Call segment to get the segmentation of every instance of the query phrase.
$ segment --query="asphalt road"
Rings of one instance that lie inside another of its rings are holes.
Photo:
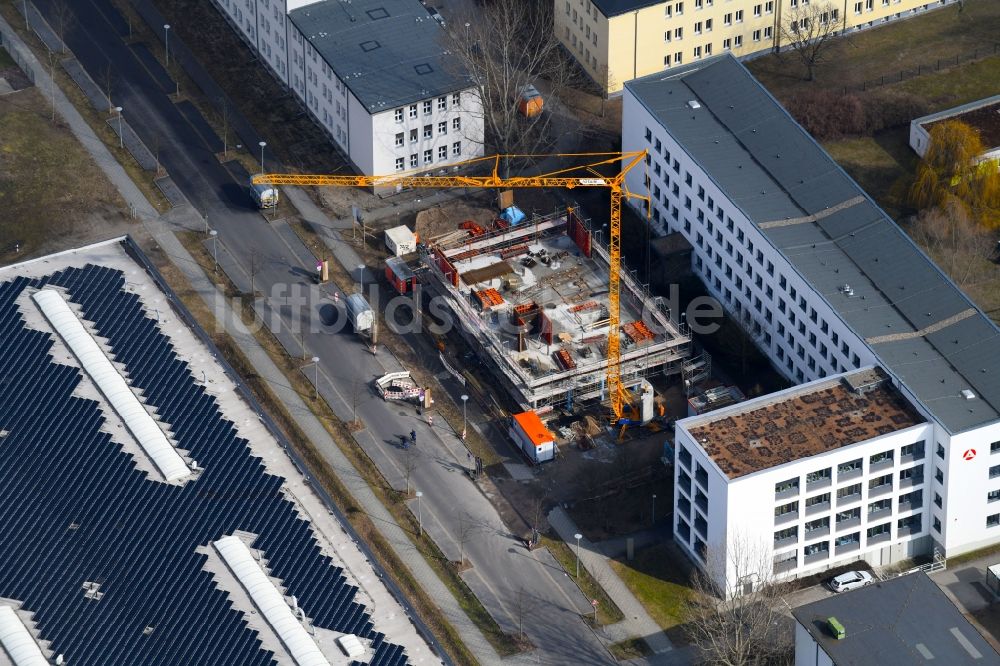
[[[320,388],[340,416],[352,415],[356,396],[358,415],[368,427],[356,437],[393,483],[400,486],[409,454],[398,446],[399,436],[416,429],[418,461],[411,473],[411,485],[422,489],[421,512],[423,524],[449,557],[457,560],[463,540],[466,558],[474,565],[463,577],[505,629],[514,632],[519,624],[538,649],[531,656],[533,662],[557,664],[603,664],[612,661],[598,639],[579,618],[590,606],[545,550],[529,553],[505,529],[496,510],[462,471],[469,463],[460,441],[439,423],[432,428],[410,408],[384,402],[369,390],[370,381],[396,365],[382,350],[375,357],[348,328],[335,332],[344,315],[342,307],[308,287],[313,277],[312,255],[286,226],[269,224],[251,206],[244,183],[235,179],[213,156],[221,146],[190,109],[174,103],[166,93],[162,71],[123,42],[123,21],[107,0],[81,0],[67,4],[75,14],[65,39],[86,70],[98,81],[109,63],[114,73],[113,99],[141,139],[159,154],[161,163],[184,194],[219,233],[221,261],[238,284],[246,284],[252,255],[256,256],[255,284],[270,309],[278,314],[273,323],[292,349],[304,340],[307,357],[320,356]],[[52,0],[37,0],[40,11],[51,20]]]

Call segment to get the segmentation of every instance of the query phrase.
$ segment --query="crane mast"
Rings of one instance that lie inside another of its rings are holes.
[[[453,166],[464,167],[490,165],[490,174],[482,176],[458,175],[429,176],[408,174],[362,175],[258,174],[251,179],[254,184],[309,186],[429,188],[439,189],[458,188],[560,188],[573,189],[578,187],[605,188],[610,191],[609,250],[609,325],[607,345],[606,384],[616,423],[623,417],[625,405],[629,400],[621,376],[620,333],[621,209],[622,200],[626,197],[637,198],[646,201],[648,214],[649,196],[630,193],[624,186],[625,175],[643,161],[647,155],[644,150],[629,152],[542,155],[497,155],[465,161]],[[572,158],[584,162],[541,175],[506,177],[499,176],[500,165],[503,160],[522,157],[541,158]],[[598,169],[621,162],[618,172],[606,177]]]

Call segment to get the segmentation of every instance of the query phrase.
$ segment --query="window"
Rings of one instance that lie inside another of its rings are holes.
[[[394,120],[398,123],[403,121],[403,108],[399,108],[394,110]]]
[[[737,48],[741,48],[743,39],[742,35],[737,35],[733,37],[734,43],[734,47]]]
[[[862,460],[860,458],[849,462],[838,465],[838,475],[845,475],[861,471],[862,465]]]
[[[934,530],[940,534],[941,532],[941,523],[939,518],[935,516],[933,519],[933,523],[932,525]]]
[[[398,172],[404,170],[405,166],[405,160],[403,157],[395,158],[395,168]]]
[[[937,482],[943,485],[944,483],[944,475],[942,470],[941,469],[937,469],[935,473],[935,478]]]
[[[897,528],[900,530],[905,530],[904,534],[909,532],[910,534],[921,531],[922,527],[922,517],[919,513],[899,519],[897,522]]]
[[[945,457],[945,450],[943,446],[939,443],[938,442],[936,450],[936,454],[939,458],[944,459]]]
[[[701,21],[694,23],[694,27],[693,30],[695,34],[701,34],[702,32],[702,27],[703,25]]]
[[[452,120],[452,130],[455,131],[460,131],[461,127],[461,118],[455,118],[453,119]]]
[[[870,539],[883,535],[891,535],[891,523],[885,523],[867,529],[867,538]]]
[[[683,27],[679,27],[674,30],[674,39],[678,40],[683,39]]]
[[[438,160],[446,160],[448,156],[448,149],[447,145],[443,145],[438,147]]]
[[[702,48],[703,47],[699,46],[694,48],[693,54],[696,59],[701,57],[702,53]],[[690,206],[686,206],[689,208],[690,210]]]
[[[993,490],[988,492],[988,498],[987,496],[988,503],[997,502],[995,501],[1000,501],[1000,490]]]
[[[762,14],[762,4],[758,4],[753,7],[753,13],[754,17],[760,17]]]
[[[838,500],[861,494],[861,483],[853,484],[837,490],[837,496]]]
[[[447,98],[444,96],[438,98],[437,102],[437,106],[438,110],[446,110],[447,106]]]
[[[713,27],[713,20],[708,18],[705,22],[705,31],[707,32],[711,32]]]
[[[456,107],[460,105],[461,93],[453,93],[451,103],[453,107]]]
[[[824,541],[818,543],[805,546],[803,550],[803,554],[805,557],[816,556],[821,556],[829,551],[829,541]]]
[[[831,468],[827,468],[825,469],[811,472],[806,475],[806,481],[807,485],[830,481],[831,477]]]
[[[996,513],[998,514],[994,514],[987,516],[986,523],[986,527],[995,527],[1000,525],[1000,513]]]
[[[773,13],[774,8],[774,4],[773,0],[768,0],[765,4],[765,11],[768,15],[769,14]]]
[[[777,543],[783,541],[794,539],[797,539],[798,533],[798,527],[796,526],[774,532],[774,542]]]
[[[856,532],[851,534],[838,537],[835,540],[835,545],[839,548],[841,547],[859,543],[860,541],[860,532]]]
[[[857,519],[860,519],[860,513],[861,511],[860,507],[856,507],[856,508],[844,511],[837,512],[836,519],[838,525],[842,523]]]
[[[729,26],[733,25],[732,24],[732,13],[726,13],[724,16],[724,25]]]
[[[892,481],[892,474],[887,474],[869,480],[868,486],[869,490],[879,489],[887,486],[891,487]]]
[[[395,146],[402,146],[404,143],[404,133],[400,132],[395,135]]]
[[[924,455],[924,442],[921,441],[916,443],[908,445],[904,445],[900,450],[900,459],[909,458],[915,460],[923,459]]]
[[[432,111],[432,104],[431,100],[425,100],[423,103],[423,115],[431,115]]]
[[[743,20],[743,10],[737,10],[735,13],[735,19],[736,23],[741,23]]]
[[[428,149],[423,152],[423,160],[424,164],[429,164],[433,162],[433,151],[430,149]]]
[[[775,517],[779,517],[798,512],[798,502],[796,501],[775,507],[774,512]]]
[[[423,138],[428,139],[432,138],[433,134],[433,125],[425,125],[423,128]]]
[[[992,479],[1000,476],[1000,465],[994,465],[989,468],[989,478]]]
[[[923,490],[918,490],[912,492],[900,495],[898,499],[898,511],[905,511],[920,508],[922,505]]]
[[[416,118],[418,114],[417,111],[417,105],[412,103],[409,107],[409,118]]]
[[[418,140],[418,130],[416,129],[411,129],[410,132],[410,143],[416,143]]]
[[[732,42],[731,38],[725,38],[723,41],[723,49],[726,50],[730,50],[731,48]]]
[[[889,450],[881,453],[870,456],[869,465],[873,466],[889,462],[891,463],[893,456],[893,451]]]
[[[941,495],[936,492],[935,491],[933,501],[935,505],[939,508],[942,508],[943,501]]]
[[[705,45],[704,49],[706,57],[712,55],[712,50],[713,48],[711,43]]]
[[[437,126],[437,130],[438,134],[447,134],[448,129],[447,128],[447,121],[440,121]]]
[[[461,142],[454,142],[452,145],[452,156],[461,156],[462,152]]]
[[[781,482],[775,484],[775,494],[778,495],[785,493],[798,492],[799,484],[799,479],[797,478],[792,479]]]
[[[862,2],[856,2],[854,5],[854,13],[857,14],[861,14],[862,12]]]
[[[418,159],[418,155],[416,154],[412,154],[411,153],[409,162],[411,168],[417,168],[419,165]]]
[[[761,38],[761,30],[757,29],[758,30],[754,30],[752,34],[752,38],[754,42],[759,42]]]
[[[909,482],[911,486],[923,482],[923,469],[920,465],[912,467],[900,471],[899,476],[901,482]]]
[[[804,530],[808,539],[808,533],[820,530],[829,529],[829,517],[825,517],[820,519],[815,520],[805,523]]]
[[[1000,453],[1000,441],[995,441],[997,442],[992,442],[990,445],[990,454],[992,455],[993,454]]]
[[[892,500],[888,498],[874,502],[868,504],[868,509],[869,514],[877,513],[882,511],[891,510]]]
[[[807,509],[814,506],[825,504],[830,502],[830,493],[824,493],[806,499],[806,505]]]

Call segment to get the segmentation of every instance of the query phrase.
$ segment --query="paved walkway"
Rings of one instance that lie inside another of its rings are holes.
[[[189,281],[193,290],[198,293],[217,317],[221,317],[226,329],[305,433],[322,452],[358,504],[388,540],[402,561],[406,563],[425,592],[434,600],[470,650],[484,664],[513,664],[523,660],[501,660],[497,653],[460,607],[454,597],[418,552],[406,532],[399,526],[299,396],[289,385],[282,373],[245,327],[174,234],[170,226],[157,212],[59,88],[55,87],[54,92],[58,111],[74,134],[125,199],[134,206],[145,229]],[[40,92],[47,97],[53,88],[45,70],[4,19],[0,16],[0,34],[7,49],[17,49],[20,61],[28,63]],[[186,222],[190,225],[202,224],[200,218]]]
[[[623,632],[630,637],[641,637],[656,655],[672,651],[674,647],[667,636],[650,616],[642,605],[612,568],[607,559],[593,543],[585,538],[580,541],[579,552],[580,563],[600,584],[625,616],[625,620],[614,627],[617,633]],[[549,523],[567,544],[574,544],[575,540],[574,535],[579,532],[576,524],[560,506],[548,514]]]

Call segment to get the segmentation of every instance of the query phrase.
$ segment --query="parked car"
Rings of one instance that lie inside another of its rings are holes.
[[[863,571],[850,571],[835,577],[829,581],[828,585],[831,590],[838,593],[848,591],[869,585],[875,581],[874,577],[871,573]]]
[[[441,14],[434,7],[429,5],[425,5],[425,6],[431,17],[436,21],[443,27],[445,26],[445,21]]]

